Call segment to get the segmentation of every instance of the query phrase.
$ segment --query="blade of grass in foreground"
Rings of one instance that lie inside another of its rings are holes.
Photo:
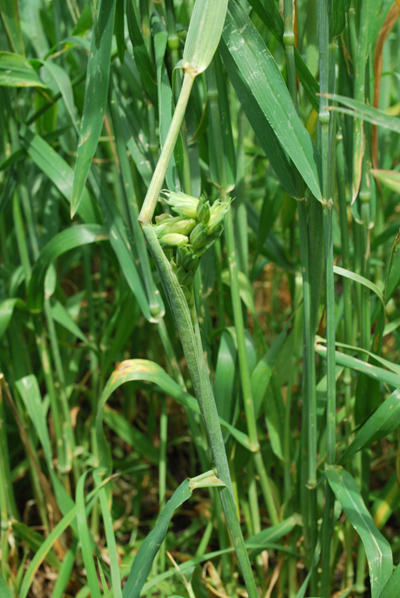
[[[393,569],[393,560],[391,548],[388,542],[377,529],[370,514],[365,505],[358,488],[352,476],[340,467],[330,468],[325,470],[325,475],[337,499],[341,505],[352,525],[361,538],[367,557],[370,575],[371,589],[371,594],[372,598],[379,598],[381,592],[392,573]]]
[[[185,501],[189,499],[193,491],[196,487],[225,486],[211,471],[193,478],[188,478],[182,482],[166,505],[162,511],[154,528],[147,536],[140,548],[136,556],[127,582],[123,590],[123,598],[139,598],[141,591],[150,571],[155,557],[166,535],[170,521],[174,513]]]

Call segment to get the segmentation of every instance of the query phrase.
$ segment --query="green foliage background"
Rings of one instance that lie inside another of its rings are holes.
[[[171,312],[171,293],[165,293],[138,218],[168,133],[190,59],[200,65],[162,186],[213,202],[233,200],[225,219],[225,232],[205,254],[194,279],[195,333],[214,394],[238,513],[259,595],[293,598],[348,595],[396,598],[399,575],[399,503],[398,441],[400,372],[399,235],[399,5],[388,0],[299,1],[229,0],[226,7],[199,0],[197,15],[190,0],[0,0],[0,524],[0,597],[99,597],[244,595],[252,589],[235,556],[221,504],[226,489],[210,470],[214,467],[201,399],[182,350],[186,340]],[[191,14],[196,43],[185,46]],[[154,215],[171,211],[160,199]],[[219,40],[218,22],[226,22]]]

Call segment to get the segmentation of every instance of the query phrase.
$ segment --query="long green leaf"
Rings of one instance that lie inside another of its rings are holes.
[[[127,582],[123,590],[123,598],[139,598],[143,586],[151,569],[153,561],[166,535],[170,521],[174,513],[185,501],[189,499],[195,487],[224,486],[210,471],[193,479],[188,478],[182,482],[165,506],[160,515],[154,528],[148,535],[141,546],[136,556]]]
[[[400,388],[400,376],[376,366],[372,365],[371,364],[340,352],[336,350],[335,357],[336,364],[349,368],[361,373],[365,374],[375,380],[379,380],[380,382],[385,383],[396,388]],[[327,350],[325,346],[318,344],[316,346],[316,353],[326,359]]]
[[[87,178],[103,126],[107,99],[110,70],[112,36],[113,32],[116,0],[100,0],[95,28],[92,35],[91,46],[87,71],[84,109],[81,123],[78,149],[73,181],[73,189],[71,205],[71,218],[77,211],[82,198]]]
[[[364,277],[356,273],[334,265],[333,269],[334,273],[347,278],[363,285],[371,290],[375,293],[382,303],[382,306],[384,306],[384,298],[382,293],[379,287]]]
[[[340,467],[325,469],[325,475],[336,497],[346,514],[350,522],[362,540],[367,557],[368,562],[371,586],[371,598],[379,598],[381,592],[392,573],[393,567],[393,561],[392,552],[389,544],[376,527],[370,514],[362,498],[356,483],[351,475],[346,471]]]
[[[161,513],[155,527],[147,536],[140,548],[138,553],[135,558],[128,580],[123,590],[123,598],[139,598],[141,590],[147,578],[152,566],[154,558],[158,551],[166,535],[170,521],[174,513],[179,506],[190,498],[192,491],[189,477],[182,482],[164,508]]]
[[[361,119],[390,130],[397,133],[400,133],[400,122],[399,118],[390,115],[363,102],[339,95],[333,94],[325,94],[327,98],[348,107],[350,109],[346,109],[339,106],[330,106],[328,109],[347,114],[356,118]]]
[[[278,40],[282,47],[284,47],[283,35],[284,33],[284,23],[277,4],[274,0],[249,0],[250,4]],[[315,110],[319,111],[319,100],[317,96],[319,89],[318,83],[308,68],[295,45],[294,52],[296,72],[303,86],[308,99]]]
[[[295,175],[286,158],[285,173],[279,163],[282,153],[275,155],[277,150],[272,145],[274,136],[296,166],[305,182],[317,199],[321,200],[322,196],[320,186],[320,155],[311,138],[298,116],[288,90],[276,63],[245,11],[237,0],[230,0],[225,27],[222,38],[221,51],[229,75],[242,103],[244,109],[251,123],[254,118],[251,113],[251,109],[255,110],[259,122],[261,114],[270,126],[268,149],[260,136],[260,142],[282,184],[292,196],[297,195],[293,191]],[[285,177],[294,182],[287,188]],[[260,135],[260,130],[255,128],[256,135]],[[243,96],[243,88],[247,90]]]

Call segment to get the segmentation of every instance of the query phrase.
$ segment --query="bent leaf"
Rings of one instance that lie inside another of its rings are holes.
[[[109,239],[108,238],[106,229],[96,224],[90,225],[82,225],[74,226],[61,232],[54,236],[51,240],[42,250],[33,268],[28,290],[27,302],[29,310],[33,312],[40,312],[43,306],[44,296],[44,282],[49,265],[62,254],[77,247],[91,243]]]
[[[102,426],[103,420],[103,413],[104,407],[108,399],[115,390],[124,383],[131,381],[146,381],[151,382],[159,386],[161,390],[171,396],[180,404],[199,414],[200,410],[198,403],[193,397],[181,389],[179,385],[159,366],[155,363],[144,359],[133,359],[121,362],[110,377],[103,391],[96,418],[96,432],[99,450],[99,457],[102,467],[109,468],[111,464],[108,444],[105,439]],[[250,446],[248,436],[235,428],[220,417],[220,422],[221,426],[227,429],[243,446],[249,450]]]

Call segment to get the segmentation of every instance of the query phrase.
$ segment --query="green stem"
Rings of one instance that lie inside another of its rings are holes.
[[[159,194],[161,190],[168,167],[181,126],[195,76],[186,70],[178,102],[176,106],[173,118],[159,159],[150,184],[138,220],[144,224],[150,223],[155,209]]]
[[[226,486],[220,490],[220,495],[231,536],[242,571],[248,593],[250,598],[256,598],[257,590],[244,542],[236,510],[228,462],[218,417],[217,409],[203,353],[197,319],[193,328],[190,311],[178,281],[162,249],[152,226],[147,224],[143,226],[143,231],[159,273],[174,316],[175,321],[181,340],[186,360],[207,432],[218,476]]]

